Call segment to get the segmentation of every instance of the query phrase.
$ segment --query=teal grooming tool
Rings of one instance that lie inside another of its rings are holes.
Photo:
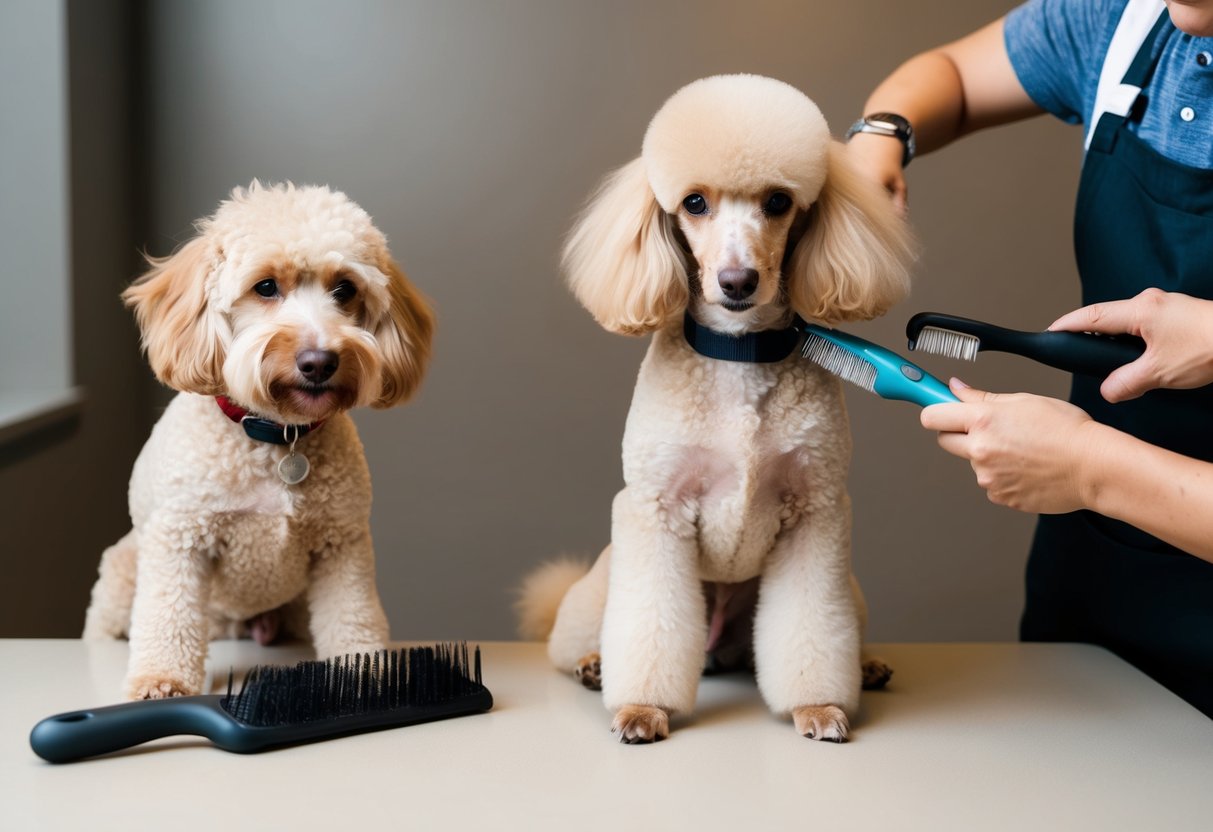
[[[908,401],[924,407],[933,404],[959,401],[943,382],[892,351],[853,335],[807,323],[803,328],[807,338],[802,351],[803,356],[836,375],[886,399]]]

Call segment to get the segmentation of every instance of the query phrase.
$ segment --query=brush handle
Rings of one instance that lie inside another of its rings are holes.
[[[50,762],[62,763],[128,748],[154,739],[183,734],[204,736],[221,745],[240,729],[237,722],[219,707],[219,695],[205,695],[133,702],[106,707],[62,713],[42,720],[31,730],[30,743],[35,754]]]
[[[1061,331],[1028,332],[1009,329],[962,317],[927,312],[913,316],[907,326],[907,337],[915,343],[921,330],[928,326],[978,337],[980,351],[996,351],[1016,354],[1064,371],[1103,379],[1119,367],[1137,360],[1147,348],[1143,339],[1130,335],[1107,335]]]
[[[886,399],[907,401],[923,407],[941,403],[953,403],[959,400],[942,381],[913,364],[891,353],[896,361],[896,365],[878,374],[874,389],[877,394]]]

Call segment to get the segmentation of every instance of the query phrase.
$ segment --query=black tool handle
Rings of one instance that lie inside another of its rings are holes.
[[[1136,336],[1122,335],[1114,336],[1064,331],[1046,331],[1038,333],[1030,333],[1032,340],[1019,350],[1003,350],[1020,354],[1044,364],[1066,371],[1102,379],[1118,368],[1136,360],[1145,352],[1146,343]]]
[[[63,713],[41,720],[31,731],[30,744],[36,754],[49,762],[62,763],[128,748],[158,738],[186,734],[203,736],[215,740],[229,733],[236,725],[235,721],[220,708],[218,694],[133,702],[106,707]]]
[[[1139,358],[1146,349],[1145,340],[1131,335],[1108,335],[1062,331],[1027,332],[1009,329],[962,317],[930,312],[914,315],[907,325],[907,336],[914,343],[924,327],[932,327],[978,337],[980,351],[998,351],[1020,355],[1064,371],[1103,379],[1116,369]]]

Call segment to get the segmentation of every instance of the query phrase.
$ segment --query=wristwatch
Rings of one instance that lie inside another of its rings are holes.
[[[848,142],[856,133],[864,132],[896,138],[903,143],[903,151],[902,168],[906,167],[914,157],[916,148],[914,133],[912,126],[907,119],[894,113],[882,112],[868,115],[855,122],[848,130],[845,137]]]

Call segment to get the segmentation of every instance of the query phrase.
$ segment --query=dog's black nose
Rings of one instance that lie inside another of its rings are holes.
[[[339,357],[337,353],[326,350],[310,349],[299,352],[296,359],[297,367],[304,377],[313,384],[320,384],[328,380],[337,370],[339,363]]]
[[[739,301],[747,298],[754,293],[758,285],[759,279],[759,274],[757,270],[750,268],[722,269],[718,274],[718,282],[726,297],[731,300]]]

